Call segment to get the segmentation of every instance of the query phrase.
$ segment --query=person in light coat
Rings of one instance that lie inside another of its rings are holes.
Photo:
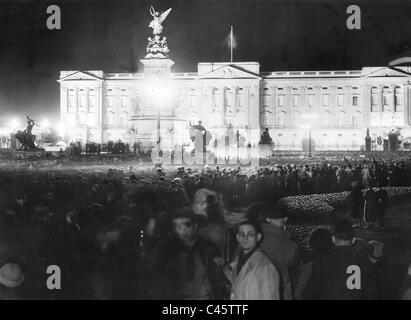
[[[247,220],[239,224],[236,237],[242,252],[230,265],[230,267],[224,270],[231,283],[231,300],[280,300],[280,275],[277,269],[261,249],[258,245],[262,237],[261,227],[255,222]]]

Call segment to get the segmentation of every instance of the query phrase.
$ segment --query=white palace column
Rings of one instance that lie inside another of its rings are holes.
[[[395,96],[395,89],[397,85],[395,84],[390,84],[390,86],[389,86],[391,91],[390,100],[392,108],[392,117],[394,121],[396,113]]]
[[[205,106],[203,101],[203,108],[204,112],[203,115],[210,121],[209,126],[213,126],[215,125],[211,122],[212,120],[212,112],[214,108],[214,89],[212,85],[209,85],[205,86],[205,95],[206,93]]]
[[[330,88],[330,99],[329,103],[330,107],[329,112],[330,110],[330,115],[329,120],[336,119],[337,117],[338,99],[337,98],[337,87],[336,85],[332,85],[328,88]],[[331,124],[329,123],[326,125],[328,126]],[[343,109],[346,110],[346,108]]]
[[[378,97],[377,101],[378,103],[379,117],[379,121],[380,127],[383,123],[383,114],[385,110],[384,109],[384,98],[383,93],[384,85],[380,84],[378,86]]]
[[[363,121],[365,128],[369,128],[370,126],[371,110],[372,104],[371,100],[372,94],[372,87],[367,81],[363,86],[363,118],[364,116]]]
[[[307,85],[301,85],[300,88],[300,92],[301,92],[299,100],[299,111],[301,114],[306,107],[308,105],[307,100]]]
[[[343,111],[346,112],[342,114],[344,114],[343,122],[342,125],[351,124],[352,101],[352,94],[351,96],[352,90],[352,86],[351,84],[347,84],[343,86],[345,92],[344,96]]]
[[[222,122],[225,126],[226,122],[226,113],[225,100],[226,90],[225,86],[221,86],[220,84],[218,91],[219,89],[220,94],[219,98],[220,100],[218,105],[220,109],[222,117],[224,118],[219,121]]]
[[[314,103],[313,107],[315,112],[319,112],[321,110],[322,104],[321,90],[322,86],[320,85],[315,85],[314,88]]]
[[[85,90],[85,115],[86,133],[86,142],[88,142],[90,137],[90,128],[89,124],[90,122],[89,120],[91,117],[89,113],[89,87],[87,87],[83,90]]]
[[[404,115],[405,119],[404,124],[406,126],[410,126],[411,124],[411,81],[409,81],[404,84],[404,94],[403,98],[404,110]]]
[[[67,120],[68,104],[68,88],[64,87],[60,87],[60,120],[61,120],[63,124],[67,124]]]
[[[259,140],[260,131],[259,114],[259,86],[258,84],[254,84],[250,86],[250,93],[249,91],[250,96],[249,113],[248,113],[250,121],[251,138],[250,139],[252,144],[257,144]]]
[[[74,89],[74,93],[75,107],[74,112],[75,126],[79,125],[78,124],[78,110],[79,100],[78,102],[79,98],[78,91],[79,90],[78,87],[75,87]]]
[[[104,116],[105,102],[103,88],[103,82],[102,82],[97,89],[98,90],[97,95],[96,112],[98,112],[98,123],[100,130],[100,141],[103,142],[104,140]]]
[[[274,127],[275,125],[275,120],[277,116],[277,96],[276,92],[277,90],[277,86],[270,86],[270,91],[271,95],[270,106],[271,116],[269,120],[268,126],[270,127]]]
[[[204,104],[206,100],[206,88],[203,86],[197,86],[197,108],[196,113],[198,118],[203,119],[205,120],[202,120],[206,123],[208,123],[206,116],[206,109]]]
[[[285,103],[286,115],[285,124],[287,127],[291,127],[292,123],[292,116],[291,118],[292,108],[292,86],[287,86],[285,87],[286,91]]]
[[[250,118],[251,110],[251,102],[250,85],[243,85],[243,89],[245,93],[244,101],[246,110],[246,124],[248,128],[247,139],[248,143],[249,142],[252,140],[251,127],[251,122]]]
[[[120,120],[121,118],[121,109],[120,107],[121,91],[119,87],[115,87],[113,91],[114,95],[114,127],[119,127],[121,122]]]

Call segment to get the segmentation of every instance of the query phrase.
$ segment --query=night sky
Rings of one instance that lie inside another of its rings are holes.
[[[223,41],[233,24],[238,46],[234,53],[234,61],[259,61],[262,71],[289,70],[358,69],[364,66],[381,66],[398,57],[411,55],[411,0],[213,0],[57,0],[53,1],[33,0],[0,0],[0,126],[9,121],[10,117],[18,118],[22,123],[27,113],[38,119],[46,117],[52,120],[58,118],[59,100],[59,87],[57,81],[60,70],[103,70],[107,72],[137,72],[142,66],[137,60],[144,57],[148,37],[151,33],[149,8],[152,3],[158,12],[173,7],[163,26],[163,35],[167,37],[170,50],[170,58],[175,61],[174,72],[196,72],[198,62],[216,62],[229,60],[229,51]],[[362,13],[362,30],[349,31],[346,27],[346,7],[352,4],[360,6]],[[46,25],[47,16],[46,9],[51,4],[59,5],[62,13],[62,30],[47,30]]]

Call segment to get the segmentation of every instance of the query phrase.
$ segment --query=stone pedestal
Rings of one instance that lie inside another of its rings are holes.
[[[171,86],[170,76],[171,66],[175,63],[167,58],[153,58],[151,59],[142,59],[140,60],[144,67],[144,81],[145,81],[139,114],[132,115],[130,119],[130,126],[133,130],[135,139],[144,145],[154,146],[157,141],[157,136],[158,118],[160,118],[160,137],[162,145],[166,149],[175,145],[180,145],[189,140],[189,126],[185,119],[177,117],[174,112],[175,96],[175,91]]]

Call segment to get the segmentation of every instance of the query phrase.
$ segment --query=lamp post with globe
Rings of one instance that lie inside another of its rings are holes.
[[[300,127],[304,129],[308,129],[308,156],[311,157],[312,157],[312,134],[311,136],[312,127],[314,124],[314,122],[317,118],[317,114],[313,113],[305,113],[307,114],[303,114],[302,117],[305,121],[305,124],[301,125]]]
[[[168,86],[165,82],[161,82],[156,79],[149,83],[147,87],[147,91],[149,100],[150,100],[157,110],[156,125],[157,130],[156,131],[156,146],[160,152],[161,151],[160,147],[162,139],[161,134],[161,109],[168,101],[170,95]]]

